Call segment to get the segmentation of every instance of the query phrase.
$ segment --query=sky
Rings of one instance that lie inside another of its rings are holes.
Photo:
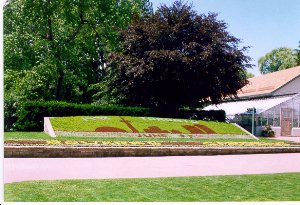
[[[252,69],[247,70],[255,75],[260,75],[257,64],[258,59],[275,48],[284,47],[295,49],[299,48],[300,34],[300,0],[193,0],[186,0],[183,2],[191,3],[195,11],[199,14],[207,14],[210,12],[218,13],[218,20],[222,20],[228,24],[228,28],[227,31],[234,36],[242,40],[241,46],[250,46],[246,55],[250,56],[253,60],[250,62],[254,65]],[[150,0],[153,4],[154,11],[162,4],[169,6],[175,1],[173,0]]]

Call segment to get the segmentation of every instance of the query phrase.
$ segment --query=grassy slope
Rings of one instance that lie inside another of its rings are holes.
[[[229,176],[195,177],[161,178],[151,179],[121,179],[99,180],[69,180],[47,181],[36,181],[5,184],[5,201],[33,201],[61,201],[65,202],[70,201],[85,201],[106,202],[115,201],[121,202],[140,201],[147,202],[149,201],[168,202],[189,201],[187,202],[218,201],[300,201],[300,197],[299,193],[300,187],[300,173],[291,173],[287,174],[253,175]]]
[[[177,130],[185,134],[190,134],[187,130],[182,127],[182,125],[192,125],[196,123],[206,126],[214,131],[219,134],[245,134],[242,130],[231,124],[219,122],[199,121],[185,120],[181,120],[184,122],[177,122],[171,121],[175,119],[173,119],[163,118],[164,121],[155,120],[156,118],[151,118],[129,117],[121,117],[124,119],[129,120],[134,127],[140,132],[144,132],[144,130],[151,126],[157,126],[163,130],[167,130],[169,131],[173,129]],[[118,128],[126,130],[127,132],[131,132],[125,123],[120,122],[121,118],[117,116],[97,116],[93,117],[83,116],[78,116],[74,117],[60,117],[50,118],[54,130],[69,131],[94,131],[98,127],[104,127],[109,126]]]

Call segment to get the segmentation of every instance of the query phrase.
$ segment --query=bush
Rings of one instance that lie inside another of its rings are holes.
[[[52,101],[48,102],[28,102],[23,105],[22,109],[19,113],[19,117],[16,124],[16,129],[24,131],[43,131],[43,125],[44,117],[51,117],[74,116],[78,116],[82,115],[86,116],[101,115],[118,115],[123,116],[127,115],[136,116],[148,115],[149,110],[144,108],[134,107],[107,106],[96,106],[85,104],[77,104],[62,102],[57,102]]]
[[[260,134],[264,137],[274,137],[275,135],[275,133],[272,129],[270,125],[266,125],[262,131],[262,134]]]
[[[51,117],[74,116],[97,116],[101,115],[130,116],[137,116],[160,117],[181,118],[203,120],[207,119],[211,120],[225,122],[225,113],[223,110],[219,111],[209,111],[187,110],[155,109],[151,108],[135,107],[111,106],[100,106],[85,104],[78,104],[62,102],[57,102],[53,101],[49,102],[33,102],[25,103],[19,113],[19,117],[16,123],[16,129],[22,131],[42,131],[43,129],[44,117]]]
[[[162,109],[152,109],[150,113],[152,117],[153,116],[157,117],[176,118],[192,119],[197,120],[209,120],[214,121],[225,122],[226,116],[226,115],[225,111],[221,110],[216,111],[214,110],[207,111],[205,110],[190,110]]]
[[[13,131],[15,128],[15,124],[18,118],[17,113],[17,112],[20,107],[20,103],[18,97],[17,97],[13,94],[9,94],[5,93],[4,96],[4,130],[7,131]]]

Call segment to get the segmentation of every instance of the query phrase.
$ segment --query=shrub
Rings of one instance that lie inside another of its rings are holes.
[[[34,101],[25,103],[19,113],[19,117],[16,123],[16,129],[22,131],[43,131],[43,118],[46,117],[78,116],[97,116],[101,115],[108,116],[138,116],[161,117],[193,119],[201,120],[206,119],[224,122],[225,120],[225,113],[223,110],[219,111],[209,111],[187,110],[176,110],[160,109],[137,107],[109,106],[100,106],[85,104],[78,104],[52,101],[48,102],[38,102]]]
[[[274,137],[275,135],[275,133],[272,129],[270,125],[266,125],[262,131],[262,134],[260,134],[264,137]]]
[[[17,112],[20,107],[21,102],[20,104],[18,97],[15,96],[17,95],[11,94],[7,94],[5,91],[4,102],[4,130],[7,131],[13,131],[15,128],[15,124],[18,118],[17,113]]]

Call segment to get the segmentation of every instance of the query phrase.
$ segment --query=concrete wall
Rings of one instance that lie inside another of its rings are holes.
[[[300,137],[300,128],[296,127],[295,127],[293,128],[292,129],[292,133],[291,134],[292,136],[296,136]]]
[[[245,147],[233,148],[227,147],[217,148],[209,147],[205,148],[189,147],[191,148],[173,147],[168,148],[164,147],[125,147],[127,148],[119,147],[105,147],[101,148],[85,147],[42,147],[34,146],[30,147],[22,146],[5,146],[4,149],[4,154],[5,158],[34,158],[38,157],[43,158],[49,158],[56,157],[54,158],[65,157],[131,157],[154,156],[185,156],[208,155],[245,154],[272,153],[300,153],[300,147]]]
[[[272,127],[272,129],[275,133],[275,137],[280,137],[281,135],[281,127]],[[257,126],[256,129],[256,134],[255,132],[256,136],[261,136],[261,133],[264,128],[264,126]]]
[[[272,127],[272,129],[275,133],[275,137],[280,137],[281,135],[281,127]]]
[[[56,135],[53,129],[51,124],[50,119],[49,117],[44,117],[44,132],[48,134],[52,137],[56,137]]]
[[[280,137],[281,135],[281,127],[272,127],[272,129],[275,133],[275,137]],[[264,126],[257,126],[256,129],[256,134],[255,132],[256,136],[261,136],[261,133],[264,128]]]
[[[300,138],[300,128],[294,127],[293,127],[291,132],[291,136],[299,136]],[[275,137],[280,137],[281,135],[281,127],[272,127],[272,129],[275,133]]]

